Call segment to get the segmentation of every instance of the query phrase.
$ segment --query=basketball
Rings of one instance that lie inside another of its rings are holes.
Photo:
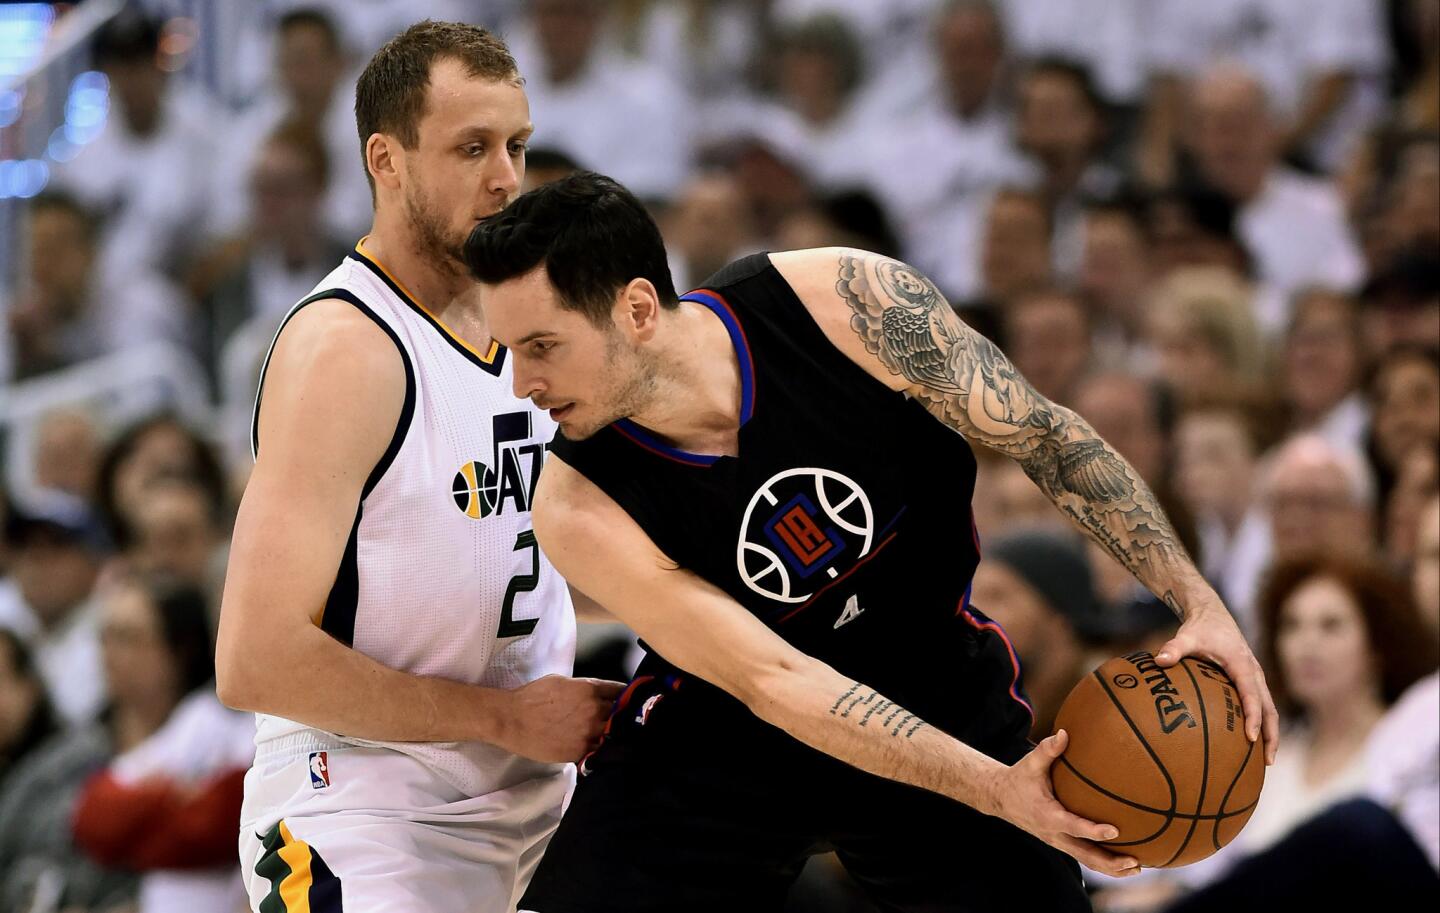
[[[1052,766],[1052,782],[1057,799],[1072,812],[1094,821],[1116,826],[1120,835],[1104,845],[1136,858],[1142,866],[1163,868],[1187,865],[1205,858],[1235,838],[1253,813],[1264,780],[1263,742],[1248,741],[1237,689],[1224,671],[1212,663],[1188,657],[1166,670],[1146,651],[1109,660],[1075,686],[1060,709],[1055,726],[1068,732],[1068,749]]]

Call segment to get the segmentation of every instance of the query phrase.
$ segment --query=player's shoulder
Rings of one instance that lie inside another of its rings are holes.
[[[290,366],[309,373],[333,368],[343,374],[378,372],[382,378],[394,369],[403,370],[403,355],[387,327],[373,315],[338,297],[323,297],[307,303],[289,318],[277,337],[269,373]]]

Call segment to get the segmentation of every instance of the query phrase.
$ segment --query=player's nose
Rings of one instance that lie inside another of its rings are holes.
[[[502,196],[508,199],[517,192],[520,184],[519,175],[515,160],[508,155],[497,155],[491,170],[487,177],[487,183],[486,188],[489,193]]]

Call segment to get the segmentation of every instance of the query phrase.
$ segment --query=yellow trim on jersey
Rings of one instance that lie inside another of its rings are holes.
[[[487,364],[492,364],[499,350],[499,343],[492,340],[486,352],[482,353],[452,330],[430,310],[413,294],[371,253],[364,247],[368,235],[356,243],[355,251],[379,269],[414,306],[421,311],[454,342],[468,351]]]

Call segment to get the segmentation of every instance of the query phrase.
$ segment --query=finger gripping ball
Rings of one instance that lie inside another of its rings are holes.
[[[1071,811],[1090,820],[1115,825],[1120,836],[1104,845],[1136,858],[1145,867],[1177,867],[1204,859],[1235,838],[1253,812],[1264,781],[1263,743],[1248,740],[1238,692],[1226,673],[1213,663],[1188,657],[1169,669],[1160,667],[1149,652],[1138,652],[1109,660],[1075,686],[1061,708],[1055,726],[1068,732],[1069,742],[1064,754],[1051,767],[1052,782],[1057,799]]]

